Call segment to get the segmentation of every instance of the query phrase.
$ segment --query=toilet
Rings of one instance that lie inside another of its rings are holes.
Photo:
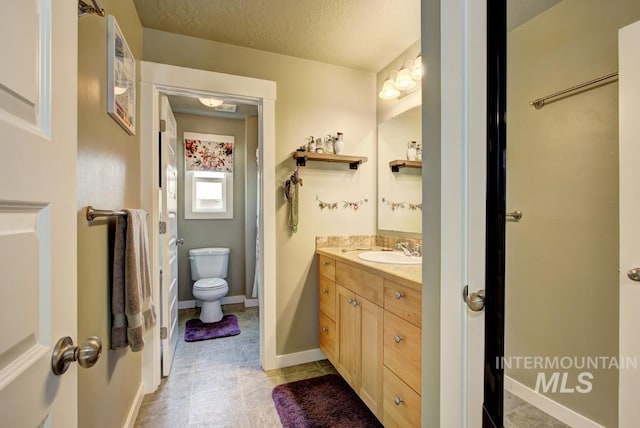
[[[223,317],[223,313],[221,307],[221,300],[229,291],[228,284],[225,279],[227,275],[228,261],[230,250],[229,248],[199,248],[189,250],[189,256],[192,280],[194,281],[192,293],[195,298],[202,301],[200,320],[204,323],[219,322]]]

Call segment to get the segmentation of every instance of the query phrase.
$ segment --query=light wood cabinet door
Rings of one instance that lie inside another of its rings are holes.
[[[360,339],[361,343],[359,356],[360,362],[360,380],[358,392],[363,401],[378,418],[382,419],[382,390],[383,356],[383,309],[375,304],[356,295],[356,299],[358,303],[357,307],[360,313]]]
[[[358,384],[358,375],[360,368],[359,362],[360,344],[360,312],[354,304],[356,297],[354,293],[341,286],[336,283],[336,327],[338,335],[337,363],[336,369],[342,376],[353,388],[357,390]]]
[[[421,419],[421,399],[419,395],[390,370],[384,367],[384,384],[383,423],[386,428],[416,428],[420,427]]]
[[[384,365],[390,369],[419,394],[421,390],[421,329],[385,310],[384,315]]]
[[[320,275],[325,277],[331,280],[335,280],[335,275],[336,261],[330,257],[319,255],[318,260],[318,270]]]
[[[320,312],[319,317],[319,340],[320,348],[331,362],[335,364],[336,358],[336,344],[337,334],[335,321],[326,316],[323,312]]]
[[[384,284],[384,308],[389,311],[418,327],[421,327],[421,301],[421,292],[414,289],[389,280],[385,279]]]
[[[335,296],[335,282],[321,275],[319,278],[319,307],[320,311],[324,313],[328,317],[335,321],[336,294]]]

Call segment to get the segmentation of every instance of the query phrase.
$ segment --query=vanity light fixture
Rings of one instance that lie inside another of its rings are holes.
[[[407,59],[399,70],[392,70],[385,81],[379,94],[380,99],[390,100],[399,98],[419,87],[421,82],[424,71],[420,54],[414,59]]]
[[[198,97],[199,101],[204,105],[212,108],[217,107],[223,104],[223,100],[215,99],[216,98]]]

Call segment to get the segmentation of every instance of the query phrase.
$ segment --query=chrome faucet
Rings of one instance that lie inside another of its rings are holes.
[[[397,248],[402,250],[405,256],[421,256],[420,246],[418,245],[417,244],[413,250],[410,247],[408,242],[401,242],[397,244]]]

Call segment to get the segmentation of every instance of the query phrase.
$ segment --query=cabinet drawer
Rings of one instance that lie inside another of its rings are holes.
[[[320,276],[319,279],[319,310],[331,319],[335,321],[335,307],[336,303],[335,290],[335,285],[334,281],[327,279],[326,277]]]
[[[319,317],[319,340],[320,348],[333,364],[334,363],[336,352],[336,343],[337,335],[335,322],[327,317],[324,313],[320,312]]]
[[[335,280],[335,275],[336,263],[334,259],[328,257],[323,255],[319,255],[318,260],[318,266],[319,274],[331,280]]]
[[[384,280],[384,308],[405,320],[418,327],[421,327],[421,292],[409,287],[404,286],[389,280]]]
[[[379,306],[383,306],[383,278],[379,276],[343,263],[336,263],[335,273],[336,283],[363,297]]]
[[[406,383],[417,392],[420,393],[421,381],[421,329],[385,310],[384,313],[384,365],[390,369]]]
[[[386,428],[397,427],[405,428],[414,427],[420,427],[421,419],[421,402],[420,395],[407,385],[398,377],[385,366],[383,377],[383,423]]]

